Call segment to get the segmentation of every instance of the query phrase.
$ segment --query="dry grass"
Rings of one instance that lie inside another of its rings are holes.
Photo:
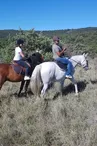
[[[27,99],[26,97],[17,98],[14,93],[18,91],[19,87],[19,83],[12,83],[6,82],[0,92],[0,146],[97,146],[97,89],[97,72],[96,67],[95,60],[91,60],[89,63],[91,69],[86,72],[81,68],[76,69],[75,77],[77,80],[80,93],[78,97],[75,96],[73,85],[67,79],[65,83],[64,94],[62,98],[60,95],[55,96],[56,92],[56,89],[58,89],[58,84],[56,83],[54,88],[50,89],[46,95],[45,99],[41,98],[42,99],[36,98],[32,95],[28,95]]]

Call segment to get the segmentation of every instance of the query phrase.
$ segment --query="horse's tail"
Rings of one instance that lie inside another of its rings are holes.
[[[31,90],[33,93],[34,94],[39,96],[41,89],[42,82],[41,77],[40,71],[41,67],[41,65],[37,65],[34,70],[31,77],[30,86]]]

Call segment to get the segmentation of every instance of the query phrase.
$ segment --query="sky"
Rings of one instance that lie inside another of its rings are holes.
[[[12,29],[19,30],[20,28],[23,30],[29,30],[33,29],[42,31],[43,30],[50,30],[69,29],[73,29],[91,27],[97,27],[97,0],[1,0],[0,3],[0,30],[8,29]]]

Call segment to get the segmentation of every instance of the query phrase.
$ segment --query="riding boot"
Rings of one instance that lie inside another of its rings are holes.
[[[29,73],[29,68],[26,68],[25,71],[25,75],[24,80],[30,80]]]

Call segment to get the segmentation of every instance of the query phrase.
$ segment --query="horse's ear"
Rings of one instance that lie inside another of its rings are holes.
[[[86,53],[85,56],[86,58],[88,55],[88,53]]]
[[[88,53],[86,53],[82,54],[86,57],[88,56]]]
[[[37,50],[35,51],[41,54],[42,52],[42,50]]]

